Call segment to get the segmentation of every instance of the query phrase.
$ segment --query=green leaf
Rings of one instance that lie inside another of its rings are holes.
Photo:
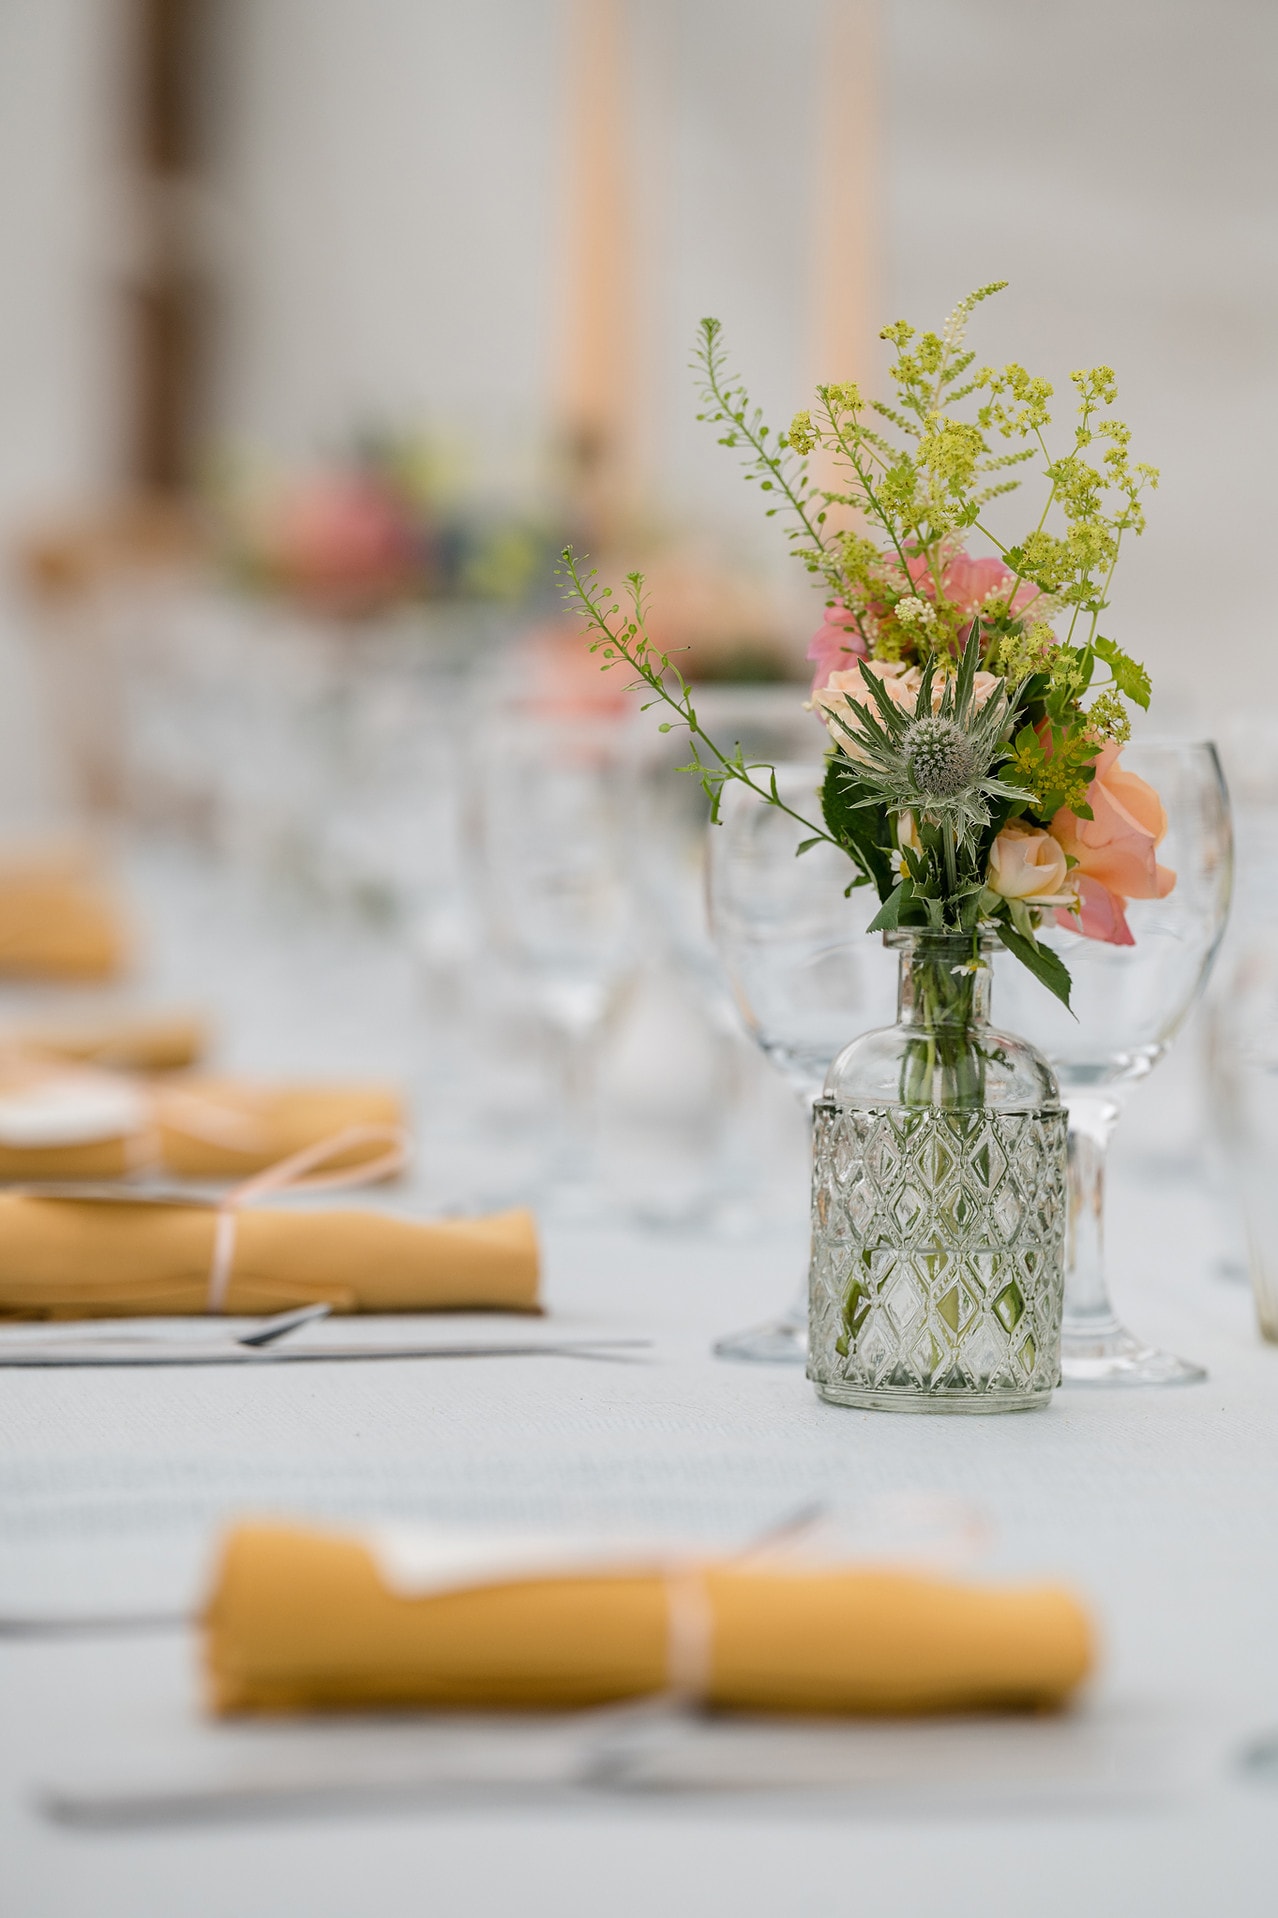
[[[1145,710],[1149,707],[1152,688],[1148,671],[1118,647],[1116,643],[1103,637],[1098,637],[1094,643],[1095,653],[1109,665],[1117,691]]]
[[[890,834],[886,811],[881,805],[861,804],[867,796],[848,761],[840,756],[830,758],[821,789],[822,817],[831,836],[873,882],[881,900],[886,899],[897,882],[889,859],[883,847]]]
[[[924,885],[928,877],[928,864],[923,856],[907,844],[902,846],[902,855],[905,867],[911,879],[918,885]]]
[[[818,844],[826,843],[822,836],[814,835],[801,841],[796,848],[796,856],[800,856]]]
[[[1016,958],[1070,1010],[1071,977],[1067,969],[1056,953],[1014,930],[1009,924],[1000,921],[998,927],[999,938],[1006,949]]]
[[[867,932],[883,931],[894,929],[899,925],[902,910],[912,902],[914,894],[912,883],[904,877],[889,895],[867,927]]]

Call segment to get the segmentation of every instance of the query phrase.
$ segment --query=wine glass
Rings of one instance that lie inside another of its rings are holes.
[[[844,896],[855,869],[838,849],[821,843],[796,856],[808,829],[740,784],[724,788],[720,824],[709,829],[707,892],[712,937],[744,1029],[795,1091],[809,1123],[832,1059],[852,1038],[893,1018],[896,975],[895,957],[861,929],[877,904],[869,888]],[[713,1348],[720,1357],[767,1362],[805,1362],[807,1351],[806,1278],[801,1296],[778,1320],[718,1340]],[[777,765],[777,790],[784,803],[810,819],[819,818],[820,763]]]
[[[1051,925],[1040,935],[1071,971],[1073,1016],[1007,954],[997,960],[999,1016],[1048,1055],[1056,1071],[1069,1117],[1070,1204],[1061,1374],[1067,1382],[1094,1384],[1168,1384],[1201,1380],[1203,1368],[1157,1350],[1124,1329],[1110,1304],[1103,1259],[1103,1187],[1106,1150],[1126,1100],[1165,1055],[1201,994],[1224,930],[1232,883],[1232,838],[1229,804],[1216,748],[1211,743],[1148,740],[1124,748],[1123,766],[1155,787],[1167,812],[1168,832],[1158,850],[1159,862],[1176,872],[1175,886],[1164,900],[1132,900],[1125,909],[1135,944],[1115,947]]]
[[[513,707],[485,722],[478,799],[483,907],[495,944],[518,970],[540,1012],[558,1039],[562,1087],[557,1138],[552,1141],[549,1180],[561,1210],[583,1213],[592,1207],[593,1123],[596,1054],[602,1025],[633,962],[633,938],[622,841],[623,798],[618,729],[597,716],[587,720],[549,717]]]

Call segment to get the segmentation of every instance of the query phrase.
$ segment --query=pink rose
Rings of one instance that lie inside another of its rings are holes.
[[[1101,942],[1124,946],[1134,945],[1135,941],[1125,917],[1122,900],[1097,880],[1076,870],[1072,876],[1078,901],[1076,910],[1057,910],[1056,921],[1063,928],[1081,932],[1084,936]]]
[[[1002,561],[994,557],[974,558],[962,550],[945,566],[942,577],[942,589],[947,599],[970,619],[990,596],[1004,593],[1014,576]],[[1011,602],[1011,612],[1018,615],[1038,594],[1038,587],[1023,580],[1017,587]]]
[[[1037,904],[1057,904],[1071,891],[1067,879],[1067,862],[1064,850],[1046,830],[1027,827],[1017,822],[1009,822],[997,836],[990,849],[986,885],[1002,897]]]
[[[856,657],[868,657],[868,648],[864,639],[854,626],[853,617],[842,603],[837,601],[827,608],[824,623],[813,638],[805,657],[816,664],[811,691],[813,696],[828,684],[833,672],[852,666]]]
[[[1005,590],[1015,576],[998,557],[974,558],[961,547],[954,550],[942,549],[941,593],[969,620],[990,596]],[[920,554],[907,559],[907,570],[914,587],[933,601],[937,598],[935,578],[926,557]],[[1039,588],[1024,579],[1017,587],[1011,602],[1012,614],[1020,614],[1039,595]]]
[[[1087,797],[1094,818],[1085,821],[1062,807],[1048,828],[1066,854],[1078,862],[1073,870],[1080,898],[1081,926],[1084,935],[1117,944],[1134,943],[1122,909],[1128,899],[1164,898],[1175,884],[1175,873],[1157,864],[1155,853],[1167,830],[1166,812],[1150,784],[1119,766],[1121,747],[1112,741],[1099,754]],[[1058,923],[1078,929],[1080,918],[1058,913]]]

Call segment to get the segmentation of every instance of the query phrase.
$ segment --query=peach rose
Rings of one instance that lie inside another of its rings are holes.
[[[1175,885],[1175,873],[1157,863],[1155,853],[1167,830],[1166,812],[1150,784],[1119,766],[1121,747],[1112,741],[1099,753],[1087,797],[1094,819],[1084,820],[1062,807],[1048,829],[1067,855],[1077,862],[1073,872],[1079,892],[1080,916],[1058,915],[1059,923],[1111,944],[1134,944],[1122,908],[1128,899],[1164,898]]]
[[[852,616],[842,603],[837,601],[826,610],[824,622],[807,649],[806,658],[815,664],[812,691],[813,697],[828,684],[834,672],[850,667],[855,671],[855,658],[869,656],[866,641],[856,629]]]
[[[1148,783],[1119,766],[1120,747],[1111,741],[1099,754],[1087,799],[1094,816],[1090,822],[1062,808],[1051,821],[1050,832],[1082,871],[1125,900],[1166,897],[1175,883],[1175,873],[1156,864],[1155,852],[1167,830],[1166,814],[1158,795]]]
[[[1047,831],[1011,822],[999,832],[990,849],[986,883],[992,891],[1009,900],[1022,900],[1032,904],[1060,904],[1064,895],[1073,892],[1068,884],[1066,855],[1062,848]]]
[[[813,707],[825,721],[833,741],[850,757],[863,760],[864,753],[839,722],[841,718],[854,726],[859,708],[868,707],[877,713],[877,706],[858,665],[852,669],[832,672],[826,686],[814,692]],[[914,715],[922,679],[921,669],[896,662],[868,661],[867,670],[880,680],[890,699],[907,714]],[[996,676],[980,669],[974,676],[973,687],[976,706],[983,707],[999,683]],[[933,712],[939,710],[945,682],[938,673],[933,682],[931,703]]]

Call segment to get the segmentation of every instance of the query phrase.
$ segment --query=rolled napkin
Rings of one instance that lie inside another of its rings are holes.
[[[654,1562],[590,1566],[567,1556],[561,1569],[526,1567],[406,1581],[375,1540],[275,1525],[244,1524],[225,1541],[204,1621],[204,1659],[212,1708],[219,1713],[381,1708],[580,1708],[666,1691],[697,1694],[709,1707],[747,1712],[841,1715],[1042,1708],[1062,1705],[1093,1665],[1093,1635],[1088,1615],[1069,1591],[1052,1586],[980,1587],[902,1571],[748,1558],[666,1566]]]
[[[446,1310],[538,1311],[538,1248],[531,1214],[518,1210],[479,1219],[424,1221],[358,1209],[259,1211],[229,1200],[220,1205],[157,1200],[126,1192],[100,1197],[0,1193],[0,1317],[31,1319],[191,1315],[213,1310],[237,1314],[269,1314],[307,1303],[327,1302],[334,1311],[382,1313]]]
[[[186,1069],[197,1063],[209,1046],[208,1023],[197,1014],[182,1012],[155,1013],[103,1010],[51,1021],[23,1024],[0,1035],[0,1052],[13,1052],[19,1056],[72,1064],[92,1064],[120,1071],[165,1073]]]
[[[124,970],[129,956],[129,940],[118,904],[81,857],[70,854],[22,857],[0,855],[0,974],[59,980],[105,979]]]
[[[0,1068],[0,1181],[112,1180],[147,1170],[191,1179],[240,1180],[340,1132],[362,1128],[367,1135],[326,1161],[334,1169],[353,1169],[369,1163],[382,1149],[372,1130],[404,1126],[403,1104],[395,1090],[382,1085],[274,1086],[239,1080],[196,1077],[155,1081],[93,1071],[35,1066],[19,1058]]]

